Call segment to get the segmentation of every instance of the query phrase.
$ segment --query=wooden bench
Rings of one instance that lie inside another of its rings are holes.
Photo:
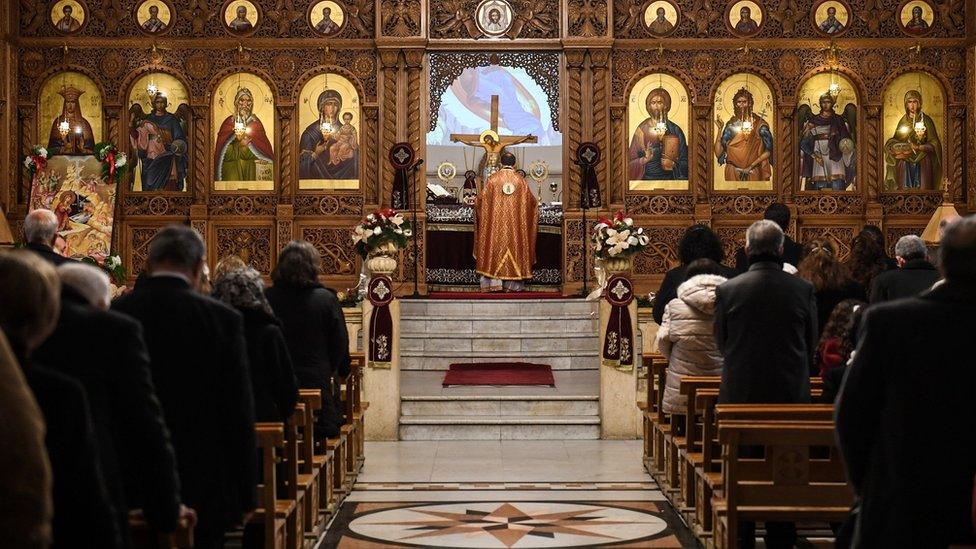
[[[802,420],[794,419],[799,409],[806,405],[773,405],[765,405],[764,417],[773,419],[761,421],[719,418],[719,438],[722,448],[722,493],[713,495],[714,546],[718,549],[736,548],[738,521],[841,521],[847,516],[854,496],[846,478],[843,464],[836,446],[833,421]],[[755,459],[738,457],[743,446],[764,448],[764,458]],[[828,455],[821,459],[811,457],[811,448],[829,448]],[[716,412],[721,416],[723,411],[720,405]]]
[[[307,440],[303,449],[303,467],[307,474],[317,474],[319,481],[319,494],[318,499],[319,511],[323,516],[323,520],[327,522],[334,510],[333,479],[334,460],[335,456],[334,451],[330,450],[326,441],[316,441],[314,433],[315,418],[314,413],[322,409],[322,398],[321,391],[313,389],[299,389],[299,399],[305,405],[307,422],[306,428]]]
[[[262,481],[257,487],[257,495],[258,507],[252,515],[249,522],[264,525],[264,549],[287,549],[295,546],[293,535],[289,544],[289,519],[295,515],[296,505],[294,500],[279,500],[276,495],[276,467],[278,450],[283,450],[285,445],[284,428],[281,423],[256,423],[255,428],[258,450],[261,457]]]
[[[194,525],[188,517],[181,517],[178,521],[176,531],[169,533],[157,533],[146,520],[141,510],[132,510],[127,518],[133,549],[184,549],[193,547],[193,535]]]

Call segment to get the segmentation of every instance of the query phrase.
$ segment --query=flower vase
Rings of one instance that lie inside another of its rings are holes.
[[[396,258],[398,251],[395,245],[391,242],[384,242],[369,252],[367,262],[367,266],[372,273],[387,275],[391,274],[397,269],[397,260]]]
[[[631,271],[632,263],[632,257],[622,257],[618,256],[609,258],[603,260],[603,266],[608,276],[623,274],[625,274]]]

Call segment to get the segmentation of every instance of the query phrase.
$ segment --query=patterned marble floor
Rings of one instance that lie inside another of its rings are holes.
[[[371,549],[385,547],[486,548],[609,547],[697,547],[696,542],[641,466],[639,441],[420,441],[367,443],[366,464],[360,480],[331,525],[321,547],[345,549]]]

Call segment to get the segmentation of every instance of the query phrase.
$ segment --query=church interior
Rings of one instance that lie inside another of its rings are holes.
[[[0,365],[0,396],[25,424],[0,433],[42,442],[34,455],[24,450],[0,481],[0,525],[16,547],[216,548],[545,547],[976,547],[976,425],[972,338],[976,326],[976,0],[0,0]]]

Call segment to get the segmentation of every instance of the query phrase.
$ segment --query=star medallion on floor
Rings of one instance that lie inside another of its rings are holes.
[[[413,546],[448,548],[521,548],[635,546],[680,547],[681,543],[675,538],[664,513],[656,505],[644,502],[632,504],[520,502],[471,502],[432,504],[359,504],[346,528],[349,535],[342,538],[339,547],[377,547],[369,542]]]

